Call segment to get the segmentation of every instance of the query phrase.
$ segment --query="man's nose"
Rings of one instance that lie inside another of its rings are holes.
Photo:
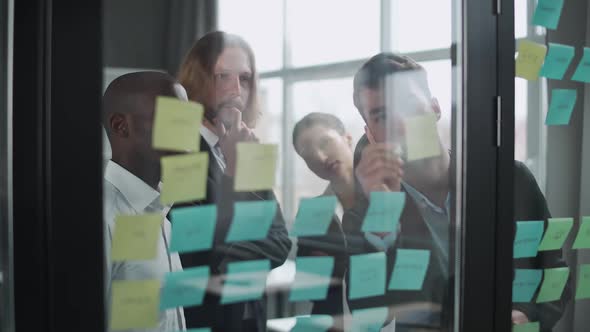
[[[229,87],[228,85],[228,90],[232,97],[233,96],[241,96],[241,90],[240,79],[239,75],[235,75],[230,78]]]

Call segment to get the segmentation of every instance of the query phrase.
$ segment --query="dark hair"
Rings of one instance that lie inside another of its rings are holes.
[[[368,60],[358,71],[355,75],[353,82],[353,101],[360,114],[364,117],[361,107],[359,97],[359,93],[362,88],[381,89],[384,87],[385,78],[390,75],[395,73],[415,71],[423,74],[420,79],[423,80],[423,86],[428,87],[426,73],[423,67],[411,58],[400,54],[390,53],[379,53]]]
[[[333,115],[326,113],[316,112],[312,112],[303,117],[302,119],[297,122],[293,130],[292,138],[293,146],[297,151],[296,142],[302,131],[317,125],[320,125],[325,127],[337,131],[341,135],[345,135],[346,131],[345,127],[341,120],[337,117]]]

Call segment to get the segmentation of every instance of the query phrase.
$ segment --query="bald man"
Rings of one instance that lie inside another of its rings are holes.
[[[183,87],[167,74],[156,72],[140,72],[125,75],[118,78],[110,84],[103,98],[103,109],[102,120],[112,147],[112,159],[106,166],[104,178],[103,198],[106,233],[107,281],[107,299],[111,300],[112,284],[118,281],[143,280],[162,280],[167,272],[182,270],[178,254],[170,254],[168,250],[170,235],[170,224],[166,217],[170,207],[161,205],[159,188],[160,178],[160,158],[167,153],[152,149],[152,130],[156,96],[174,97],[186,101],[188,97]],[[143,214],[161,214],[163,222],[158,237],[156,258],[152,260],[112,262],[110,252],[115,226],[115,218],[120,215],[141,215]],[[182,307],[159,312],[158,325],[150,329],[125,330],[146,332],[177,331],[186,329]]]

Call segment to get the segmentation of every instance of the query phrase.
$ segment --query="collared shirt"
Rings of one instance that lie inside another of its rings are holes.
[[[131,280],[151,280],[156,279],[162,281],[167,272],[183,270],[177,253],[169,254],[168,249],[170,234],[170,223],[166,217],[170,207],[163,206],[160,202],[160,193],[121,166],[110,160],[105,168],[103,195],[103,206],[106,230],[107,284],[107,297],[110,303],[110,295],[112,281]],[[149,213],[160,213],[163,217],[156,258],[152,260],[115,262],[111,262],[110,255],[110,250],[115,229],[115,217],[119,215],[135,215]],[[171,332],[185,329],[184,314],[182,308],[177,308],[159,312],[159,327],[152,329],[128,330],[140,332]]]
[[[208,144],[216,160],[222,171],[225,171],[226,166],[225,159],[218,144],[219,142],[219,137],[213,132],[202,124],[200,128],[200,133],[205,140]]]

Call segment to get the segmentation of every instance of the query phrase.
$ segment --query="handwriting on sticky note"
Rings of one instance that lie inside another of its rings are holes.
[[[533,16],[533,24],[536,25],[545,27],[549,29],[554,30],[557,28],[561,15],[562,10],[564,2],[564,0],[539,0]]]
[[[236,202],[234,206],[234,214],[229,231],[226,238],[226,242],[249,241],[262,239],[266,237],[276,213],[277,207],[276,201],[247,201],[245,202]]]
[[[513,282],[512,295],[514,303],[531,302],[532,299],[540,283],[542,278],[543,272],[542,270],[522,269],[515,269],[515,274]]]
[[[196,251],[207,250],[211,248],[216,224],[217,214],[217,205],[206,205],[204,206],[197,206],[178,208],[174,208],[171,212],[172,232],[171,236],[170,249],[171,252],[192,252]]]
[[[251,191],[268,190],[272,189],[275,183],[277,159],[278,157],[278,146],[274,144],[242,143],[238,143],[237,148],[237,160],[235,180],[235,190],[239,192],[246,191]]]
[[[350,272],[349,298],[354,299],[382,295],[385,293],[385,286],[386,272],[385,268],[386,262],[386,257],[384,252],[373,253],[360,255],[354,255],[350,257]]]
[[[539,251],[556,250],[561,249],[570,232],[573,225],[573,218],[550,218],[548,221],[548,226],[544,236],[539,246]]]
[[[157,254],[157,248],[160,231],[160,227],[163,217],[159,214],[146,214],[142,215],[120,215],[115,218],[115,231],[114,229],[111,257],[112,261],[139,260],[147,260],[154,259]]]
[[[543,283],[538,294],[536,302],[541,303],[555,301],[560,299],[569,275],[569,268],[565,267],[560,268],[555,268],[545,269],[544,274]]]
[[[161,96],[156,99],[156,108],[154,118],[154,124],[152,141],[155,149],[179,151],[196,151],[199,149],[200,139],[199,129],[201,124],[203,113],[203,109],[202,105],[192,102],[187,102],[174,98]]]
[[[430,258],[430,251],[426,250],[408,249],[397,249],[397,252],[394,266],[388,289],[391,290],[421,290],[427,271]]]
[[[581,221],[577,235],[573,245],[573,249],[590,249],[590,216],[584,216]]]
[[[406,197],[404,192],[371,192],[369,206],[363,222],[362,229],[363,232],[396,232],[398,227],[399,219],[405,205]]]
[[[539,244],[543,235],[544,227],[544,221],[518,221],[517,224],[513,250],[513,257],[517,258],[536,257]]]
[[[376,332],[380,331],[387,318],[388,314],[388,307],[375,307],[377,308],[359,309],[352,311],[352,323],[353,327],[351,331],[367,331]]]
[[[209,275],[209,266],[201,266],[203,267],[187,268],[182,271],[169,272],[165,276],[164,284],[161,293],[160,306],[160,310],[165,310],[171,308],[196,306],[202,303],[207,287]]]
[[[265,286],[267,276],[270,270],[270,262],[267,260],[253,260],[249,261],[235,262],[228,264],[228,272],[223,286],[221,303],[226,304],[246,301],[258,299],[262,296]]]
[[[513,325],[512,330],[512,332],[539,332],[540,330],[540,326],[539,322],[534,322],[530,323],[516,325]]]
[[[309,198],[305,198],[301,199],[298,212],[291,233],[292,236],[315,236],[322,235],[326,233],[333,218],[337,202],[336,196],[319,196],[321,197]]]
[[[115,330],[138,329],[143,329],[156,328],[158,324],[158,308],[160,281],[156,280],[143,280],[141,281],[116,281],[112,282],[111,297],[110,329]]]
[[[590,299],[590,264],[584,264],[579,266],[578,271],[578,275],[576,292],[575,299],[578,300],[586,299]]]
[[[547,125],[565,125],[569,124],[573,110],[575,106],[577,97],[577,91],[573,89],[553,89],[552,91],[550,104],[545,123]]]
[[[194,201],[204,199],[206,195],[207,174],[209,161],[209,155],[205,152],[196,153],[162,157],[161,159],[162,179],[161,200],[162,204],[169,204]]]
[[[575,81],[587,83],[590,83],[590,48],[585,47],[583,52],[583,56],[579,63],[573,76],[572,75],[572,80]]]
[[[416,116],[405,119],[406,144],[407,150],[407,161],[414,161],[438,156],[442,153],[436,123],[437,121],[435,113],[429,113],[421,116]]]
[[[312,315],[310,316],[300,316],[296,317],[296,323],[294,327],[290,332],[324,332],[331,328],[334,323],[334,319],[329,315]]]
[[[515,64],[516,76],[529,80],[534,81],[538,79],[541,68],[545,59],[545,55],[547,49],[545,45],[536,43],[527,40],[523,40],[519,43],[518,54]]]
[[[542,68],[539,75],[547,78],[561,80],[565,74],[573,58],[575,53],[575,49],[571,46],[554,43],[549,43],[549,50],[546,57]]]
[[[320,257],[298,257],[296,261],[296,271],[295,280],[291,288],[291,291],[289,301],[318,300],[325,299],[327,294],[334,265],[334,258],[329,256],[322,256]]]

